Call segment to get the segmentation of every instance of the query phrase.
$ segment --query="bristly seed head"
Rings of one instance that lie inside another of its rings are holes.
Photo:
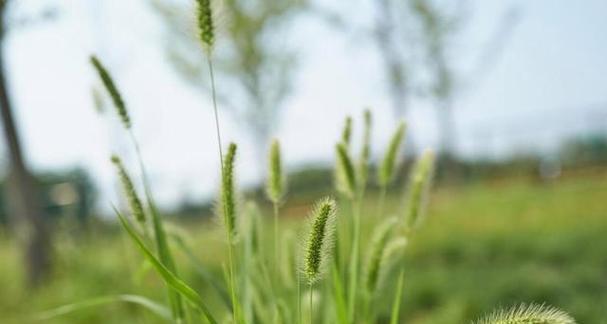
[[[336,204],[334,200],[330,198],[326,198],[319,201],[316,205],[311,215],[311,225],[309,234],[305,244],[303,267],[303,272],[307,280],[311,284],[320,279],[325,266],[330,260],[334,233],[334,228],[335,224],[334,219],[336,211]]]
[[[549,306],[533,304],[528,305],[522,304],[522,305],[506,310],[499,310],[476,322],[476,324],[575,324],[576,320],[566,313],[558,309]]]
[[[372,237],[369,254],[367,262],[367,270],[365,279],[366,283],[367,292],[370,296],[374,293],[377,286],[383,258],[390,236],[397,222],[396,218],[388,218],[375,229]]]
[[[337,158],[336,171],[335,169],[336,175],[336,186],[337,190],[349,198],[353,198],[357,191],[357,186],[356,175],[355,170],[346,145],[343,143],[339,143],[336,147]]]
[[[222,185],[221,190],[221,200],[224,224],[225,224],[227,230],[232,234],[236,234],[236,197],[234,181],[234,167],[237,148],[236,144],[230,143],[226,154],[223,160]]]
[[[422,218],[424,209],[426,202],[426,197],[430,188],[434,167],[434,153],[428,150],[424,152],[414,166],[408,187],[408,196],[406,201],[405,220],[405,227],[408,229],[412,229],[418,225]]]
[[[104,86],[108,92],[113,102],[119,116],[123,124],[126,129],[131,129],[131,121],[125,104],[120,93],[117,88],[111,76],[107,70],[96,56],[90,56],[90,61],[93,66],[97,72]]]
[[[385,154],[383,159],[381,165],[378,170],[378,181],[380,186],[385,187],[394,179],[397,162],[399,155],[400,148],[405,134],[406,126],[405,122],[401,121],[393,135],[390,141],[388,149]]]
[[[272,142],[269,154],[269,171],[268,178],[266,186],[266,193],[269,200],[276,204],[280,202],[284,195],[285,191],[285,185],[286,181],[285,176],[283,170],[281,156],[280,145],[278,140],[274,139]]]
[[[199,31],[199,37],[206,50],[210,52],[214,46],[215,38],[215,31],[213,19],[213,12],[212,7],[211,0],[197,0],[197,20]]]
[[[358,166],[358,180],[359,190],[364,190],[367,183],[368,176],[369,164],[371,152],[371,141],[372,119],[371,111],[369,109],[365,109],[363,117],[364,117],[364,123],[363,144],[360,155]]]
[[[344,127],[342,131],[342,143],[343,143],[347,146],[349,146],[351,142],[352,132],[352,120],[351,116],[347,116],[345,120]]]
[[[144,224],[146,220],[145,214],[143,206],[134,186],[132,181],[127,172],[119,157],[114,155],[111,159],[112,162],[116,167],[123,189],[128,201],[131,212],[133,216],[139,223]]]

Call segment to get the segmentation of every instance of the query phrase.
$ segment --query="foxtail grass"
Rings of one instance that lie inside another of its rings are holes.
[[[523,304],[507,310],[498,310],[480,320],[475,322],[475,324],[575,324],[576,322],[570,315],[558,309],[549,306],[533,304],[527,305]]]
[[[338,191],[349,199],[354,199],[357,194],[356,173],[348,148],[348,146],[343,143],[336,144],[336,154],[337,158],[336,169],[336,178],[335,180]]]
[[[269,153],[268,164],[268,177],[266,185],[266,195],[272,203],[274,220],[274,260],[277,266],[276,268],[278,271],[278,265],[280,264],[278,243],[279,231],[278,219],[279,217],[279,205],[285,193],[286,178],[283,170],[280,145],[278,140],[274,139],[271,144]]]
[[[352,120],[351,116],[347,116],[345,120],[343,129],[342,130],[341,139],[341,143],[345,144],[346,147],[349,147],[351,143],[352,133]]]
[[[411,230],[418,226],[423,219],[424,209],[426,205],[425,200],[426,200],[432,179],[434,167],[434,161],[435,157],[433,151],[425,151],[416,163],[413,169],[408,188],[404,217],[406,230]]]
[[[402,144],[406,129],[406,125],[404,121],[401,121],[394,132],[390,140],[389,145],[377,170],[377,182],[380,188],[380,193],[377,211],[378,216],[383,216],[384,210],[383,210],[388,187],[395,177]]]
[[[303,255],[303,259],[302,272],[309,286],[309,290],[310,298],[309,302],[310,314],[310,323],[313,323],[314,319],[313,305],[312,296],[313,292],[312,288],[315,282],[321,279],[325,272],[327,267],[330,262],[335,231],[336,202],[330,198],[325,198],[316,204],[310,216],[310,229],[305,244]]]
[[[96,71],[104,86],[112,99],[113,103],[125,129],[129,132],[130,138],[136,151],[143,180],[144,187],[151,218],[158,255],[161,262],[171,271],[176,273],[176,267],[167,241],[166,234],[152,195],[140,148],[132,129],[131,119],[129,115],[124,101],[110,74],[97,57],[93,55],[90,60],[92,65]],[[186,310],[181,295],[170,288],[167,288],[173,316],[176,322],[182,322],[186,315]]]
[[[125,128],[130,129],[132,125],[131,120],[129,115],[124,101],[113,79],[107,69],[95,55],[90,55],[90,61],[92,65],[95,69],[98,75],[109,95]]]
[[[130,177],[125,168],[121,160],[118,156],[114,155],[111,159],[117,170],[119,178],[123,188],[124,193],[128,201],[131,212],[133,216],[140,224],[144,228],[146,228],[146,217],[141,200]]]
[[[334,241],[336,206],[335,201],[330,198],[326,198],[317,202],[310,216],[310,229],[305,243],[304,252],[303,268],[302,271],[308,283],[312,284],[321,279],[331,258],[332,245]]]
[[[221,197],[221,214],[226,231],[228,250],[229,283],[233,309],[233,318],[235,323],[240,322],[239,305],[236,292],[234,249],[234,241],[237,234],[236,225],[236,193],[234,181],[234,171],[237,148],[237,144],[230,143],[222,164],[222,182],[220,195]]]
[[[370,110],[366,109],[363,114],[364,124],[362,143],[362,147],[360,153],[357,170],[358,189],[361,193],[361,197],[363,195],[367,185],[368,176],[370,160],[371,156],[371,143],[372,121],[372,115]]]

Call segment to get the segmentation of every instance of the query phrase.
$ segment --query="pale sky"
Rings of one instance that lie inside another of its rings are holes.
[[[88,63],[88,54],[97,52],[112,71],[129,107],[158,198],[167,206],[186,198],[206,199],[215,191],[218,180],[218,162],[210,98],[183,82],[166,62],[160,43],[162,37],[156,17],[141,0],[49,0],[43,1],[19,0],[14,17],[28,17],[49,5],[59,9],[57,19],[12,29],[6,43],[9,82],[28,163],[37,170],[64,169],[80,166],[90,171],[102,193],[99,204],[106,209],[115,198],[113,169],[108,161],[112,151],[130,157],[127,138],[120,128],[112,111],[104,116],[97,115],[93,106],[91,89],[97,80]],[[574,1],[538,0],[472,1],[473,15],[461,43],[463,57],[481,47],[507,9],[514,6],[519,10],[519,19],[502,53],[480,81],[471,84],[456,102],[456,124],[460,140],[457,150],[464,156],[484,155],[497,157],[514,152],[529,150],[549,151],[564,138],[592,130],[607,129],[607,18],[607,0]],[[334,30],[314,19],[302,17],[294,36],[283,42],[298,52],[300,60],[293,93],[286,103],[282,122],[276,135],[282,140],[287,165],[292,168],[308,163],[328,163],[332,158],[334,144],[346,115],[359,116],[364,107],[372,107],[376,119],[375,154],[379,154],[395,123],[391,116],[379,59],[370,43]],[[221,118],[225,142],[232,140],[241,145],[238,167],[239,179],[249,184],[259,178],[259,171],[246,132],[224,111]],[[419,146],[436,147],[435,111],[429,104],[419,100],[412,103],[408,121]],[[364,24],[367,1],[358,0],[361,9],[352,9]]]

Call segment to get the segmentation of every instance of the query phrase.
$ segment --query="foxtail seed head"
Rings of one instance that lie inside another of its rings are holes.
[[[351,116],[347,116],[345,120],[344,127],[342,131],[342,139],[341,137],[342,143],[343,143],[347,146],[349,146],[351,141],[352,133],[352,120]]]
[[[211,2],[211,0],[197,0],[197,21],[199,32],[199,37],[202,44],[209,53],[211,52],[214,45],[215,39],[215,29],[213,19],[213,12]]]
[[[364,118],[364,123],[363,144],[360,155],[358,166],[358,173],[359,189],[363,190],[367,184],[369,165],[371,150],[370,146],[371,140],[372,116],[370,110],[366,109],[363,116]]]
[[[404,252],[408,242],[405,236],[394,237],[391,241],[389,241],[384,249],[381,259],[379,267],[378,276],[375,286],[376,291],[381,286],[388,282],[389,276],[392,273],[397,269],[401,269],[402,265],[402,261],[404,256]]]
[[[405,134],[406,126],[405,122],[401,121],[393,135],[391,139],[387,150],[382,161],[381,165],[378,170],[378,181],[380,186],[385,187],[394,179],[397,162],[400,148]]]
[[[221,199],[223,218],[225,226],[230,233],[235,234],[236,232],[236,197],[234,181],[234,169],[237,147],[235,143],[230,143],[226,154],[223,160],[222,185],[221,190]]]
[[[144,224],[146,220],[145,214],[143,206],[134,186],[132,181],[127,172],[119,157],[115,155],[111,159],[117,170],[119,178],[128,201],[131,212],[133,216],[139,223]]]
[[[353,198],[357,191],[357,186],[355,170],[346,145],[343,143],[339,143],[336,147],[337,158],[336,171],[336,186],[337,190],[349,198]]]
[[[271,145],[269,156],[269,171],[268,178],[266,186],[266,193],[269,200],[276,204],[280,202],[284,195],[285,189],[285,185],[286,181],[283,171],[279,141],[276,139],[274,139]]]
[[[499,310],[474,323],[477,324],[574,324],[577,322],[570,315],[558,309],[549,306],[533,304],[528,305],[522,304],[522,305],[506,310]]]
[[[336,211],[336,204],[334,200],[330,198],[326,198],[317,202],[310,217],[311,219],[310,231],[305,244],[303,266],[303,273],[310,284],[314,283],[315,281],[319,280],[331,256],[332,245],[334,238],[335,224],[334,220]]]
[[[411,176],[407,196],[405,214],[405,225],[407,229],[411,229],[417,226],[421,221],[426,203],[426,197],[430,188],[434,167],[434,163],[435,157],[433,152],[428,150],[424,152],[415,165]]]
[[[375,229],[373,233],[367,263],[365,280],[367,291],[371,296],[374,293],[377,286],[382,261],[390,236],[394,227],[397,222],[397,218],[388,218]]]
[[[108,92],[111,98],[119,116],[125,128],[130,129],[131,127],[131,121],[125,104],[111,76],[107,70],[96,56],[92,55],[90,58],[91,63],[97,72],[104,86]]]

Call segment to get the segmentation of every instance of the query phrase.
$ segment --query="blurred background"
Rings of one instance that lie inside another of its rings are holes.
[[[404,118],[408,127],[403,166],[396,187],[402,186],[410,160],[427,147],[440,153],[435,196],[431,201],[427,240],[412,249],[413,273],[424,285],[412,285],[407,308],[412,323],[454,323],[472,317],[489,305],[508,304],[515,301],[547,301],[571,311],[583,323],[601,323],[607,315],[600,305],[607,305],[607,242],[600,230],[607,228],[605,200],[607,196],[607,42],[607,2],[600,0],[569,1],[391,0],[218,0],[217,46],[214,57],[221,124],[225,143],[235,141],[241,146],[237,172],[245,197],[262,198],[268,142],[275,137],[280,139],[289,176],[289,216],[297,217],[298,207],[331,190],[334,147],[347,115],[354,118],[354,143],[359,143],[364,108],[373,112],[372,157],[379,160],[399,119]],[[0,312],[20,323],[26,298],[38,311],[82,298],[113,292],[106,283],[116,279],[119,261],[86,260],[85,251],[98,251],[100,240],[117,249],[111,206],[124,204],[109,156],[114,153],[123,156],[128,167],[137,167],[136,156],[106,93],[90,65],[89,56],[95,53],[109,68],[127,103],[156,197],[171,221],[207,226],[219,180],[215,132],[207,63],[196,37],[193,0],[0,0],[0,99],[3,139],[0,143],[0,283],[6,283],[6,293],[0,293]],[[63,320],[94,322],[101,319],[91,312]],[[86,287],[67,280],[74,270],[83,274]],[[133,309],[118,309],[113,320],[121,322]],[[475,278],[483,279],[490,288],[481,288]],[[401,200],[396,193],[391,199],[396,206]],[[39,287],[34,297],[28,287]]]

